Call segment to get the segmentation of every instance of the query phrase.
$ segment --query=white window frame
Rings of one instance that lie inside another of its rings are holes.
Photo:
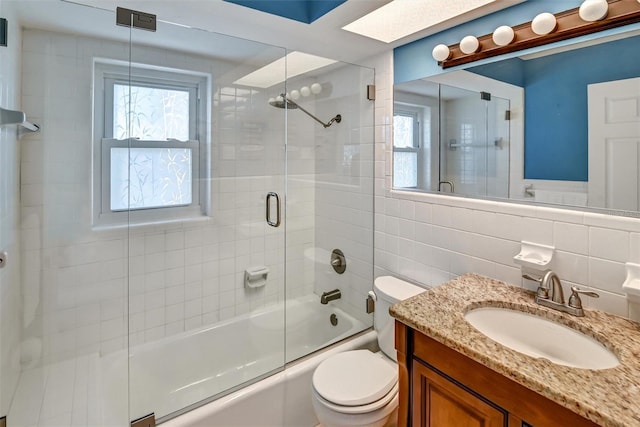
[[[210,146],[207,116],[210,110],[210,100],[208,96],[210,85],[210,76],[203,73],[115,61],[95,59],[94,64],[94,100],[93,185],[93,227],[108,227],[195,219],[207,216],[210,210],[210,198],[208,194],[209,178],[211,172],[207,154]],[[171,148],[191,150],[192,172],[192,203],[187,205],[119,210],[111,210],[110,197],[111,148],[118,147],[129,148]],[[118,140],[113,136],[113,86],[117,83],[188,91],[190,103],[189,110],[189,139],[185,141],[171,140],[165,141],[139,140],[135,138]]]

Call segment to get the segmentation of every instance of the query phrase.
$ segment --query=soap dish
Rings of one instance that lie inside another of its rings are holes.
[[[555,248],[552,246],[543,245],[525,241],[521,241],[521,250],[513,259],[516,264],[536,270],[544,270],[550,265]]]
[[[629,301],[636,303],[640,303],[640,264],[629,263],[625,263],[626,273],[626,278],[622,286],[623,291],[625,292]]]

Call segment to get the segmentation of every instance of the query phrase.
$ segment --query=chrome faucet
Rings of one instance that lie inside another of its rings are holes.
[[[582,290],[573,285],[571,288],[572,293],[567,304],[565,304],[562,286],[560,279],[552,270],[547,270],[542,278],[537,278],[524,274],[523,278],[530,280],[536,281],[540,284],[536,291],[535,302],[540,305],[580,317],[584,316],[584,312],[580,295],[583,294],[594,298],[598,298],[599,294],[589,291]]]
[[[323,293],[320,300],[321,304],[326,304],[330,301],[336,300],[341,298],[341,292],[338,288],[327,292],[323,292]]]

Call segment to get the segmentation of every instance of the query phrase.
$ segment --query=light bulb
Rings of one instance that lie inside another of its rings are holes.
[[[470,54],[474,53],[478,51],[480,46],[477,38],[473,36],[466,36],[461,40],[460,45],[460,50],[465,54]]]
[[[557,27],[557,21],[555,16],[551,13],[545,12],[537,15],[532,21],[531,26],[533,32],[538,35],[546,35],[554,31]]]
[[[310,88],[312,93],[318,95],[316,94],[320,94],[322,90],[322,86],[318,83],[313,83]]]
[[[278,103],[282,103],[284,102],[284,98],[280,95],[279,95],[275,98],[275,102]]]
[[[270,97],[268,100],[268,103],[272,105],[275,104],[275,99],[274,97]]]
[[[608,11],[608,4],[607,0],[585,0],[581,5],[579,9],[579,15],[581,19],[588,22],[592,22],[604,19],[607,15]]]
[[[309,96],[311,93],[309,87],[305,86],[303,86],[300,90],[301,95],[305,97]]]
[[[496,45],[501,46],[505,46],[511,43],[515,39],[515,35],[514,31],[511,27],[507,26],[499,26],[493,33],[492,39]]]
[[[292,90],[291,93],[291,99],[296,100],[298,100],[300,97],[300,92],[297,90]]]
[[[432,52],[432,57],[437,61],[441,62],[446,60],[450,58],[451,56],[451,52],[448,46],[444,44],[437,44],[439,45],[435,46]]]

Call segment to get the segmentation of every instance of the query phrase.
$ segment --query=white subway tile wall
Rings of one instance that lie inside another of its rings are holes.
[[[375,251],[375,275],[393,274],[417,281],[427,286],[435,286],[449,279],[468,272],[480,273],[520,286],[532,287],[531,283],[521,278],[519,266],[514,264],[512,258],[519,250],[519,241],[526,240],[557,247],[552,268],[560,274],[567,294],[572,284],[598,292],[600,299],[585,298],[585,306],[602,310],[640,321],[640,308],[627,301],[621,287],[625,277],[624,262],[640,263],[640,219],[518,204],[485,201],[436,195],[393,191],[391,185],[391,160],[392,146],[390,125],[393,106],[393,60],[390,52],[370,60],[376,70],[377,98],[376,102]],[[408,235],[412,229],[416,232],[414,238]]]

